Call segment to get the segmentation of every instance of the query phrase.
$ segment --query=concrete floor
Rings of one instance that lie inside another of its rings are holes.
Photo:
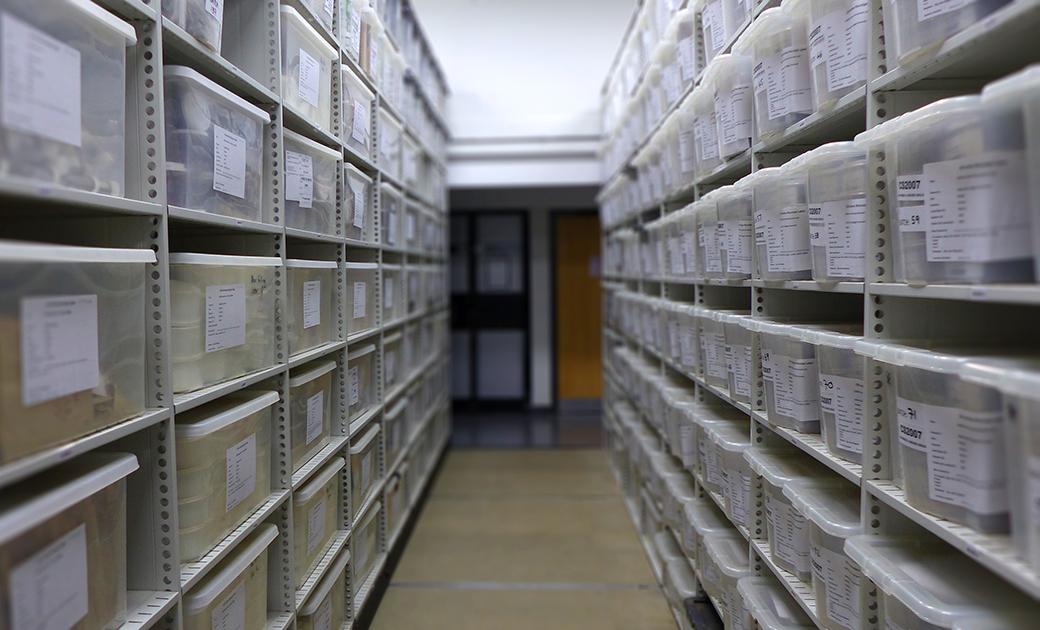
[[[674,629],[675,623],[657,586],[602,449],[515,450],[474,450],[450,451],[375,614],[372,627],[378,630],[473,629],[645,630]]]

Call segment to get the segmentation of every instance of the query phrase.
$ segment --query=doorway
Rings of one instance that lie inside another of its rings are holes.
[[[599,218],[595,211],[559,212],[552,214],[554,294],[554,328],[556,397],[558,409],[562,411],[598,409],[602,395],[600,253],[600,231]]]

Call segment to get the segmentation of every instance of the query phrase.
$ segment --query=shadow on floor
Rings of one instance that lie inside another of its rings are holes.
[[[597,448],[603,445],[603,434],[600,409],[583,409],[563,412],[553,410],[539,411],[484,412],[454,411],[453,417],[452,447],[457,449],[474,448]]]

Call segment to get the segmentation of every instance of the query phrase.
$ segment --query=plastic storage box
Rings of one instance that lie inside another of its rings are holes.
[[[344,469],[345,461],[341,458],[336,458],[327,464],[301,488],[293,493],[293,536],[295,586],[299,588],[317,564],[339,527],[343,516],[339,499],[342,482],[340,473]]]
[[[368,4],[363,0],[339,0],[339,10],[340,14],[339,27],[340,46],[349,58],[354,62],[360,65],[360,56],[364,34],[363,25],[363,13]]]
[[[705,278],[714,279],[720,279],[724,276],[723,271],[718,225],[717,202],[721,189],[708,193],[694,204],[694,210],[697,239],[696,257],[698,261],[698,267]]]
[[[718,190],[715,195],[718,219],[718,229],[717,240],[721,259],[722,277],[728,280],[743,280],[751,277],[753,252],[753,201],[752,186],[755,174],[742,179],[732,186],[728,186]]]
[[[376,367],[376,345],[370,345],[351,351],[348,355],[348,384],[350,392],[348,420],[353,421],[378,402],[377,395],[377,383],[378,373]]]
[[[705,59],[709,64],[726,46],[749,15],[748,9],[741,0],[695,0],[692,6],[695,12],[700,12],[703,35]]]
[[[270,474],[272,406],[280,400],[276,392],[237,392],[178,415],[176,422],[177,483],[181,562],[198,560],[256,509],[270,492]]]
[[[263,220],[262,209],[264,128],[270,121],[269,115],[190,68],[179,66],[164,66],[164,97],[167,193],[168,203],[173,206],[255,221]]]
[[[382,508],[381,502],[375,502],[360,519],[360,522],[353,531],[352,540],[352,588],[355,598],[374,568],[380,553],[379,527],[380,523],[378,516]]]
[[[737,54],[722,54],[710,63],[702,78],[702,82],[714,96],[714,102],[721,159],[727,159],[737,155],[749,148],[752,134],[752,117],[754,97],[752,71],[752,61],[750,57]]]
[[[338,336],[333,307],[336,296],[337,265],[336,261],[319,261],[288,259],[285,264],[288,281],[288,299],[289,307],[288,338],[290,355],[294,355],[334,341]]]
[[[0,285],[3,289],[2,307],[6,314],[0,337],[0,464],[73,440],[141,413],[145,407],[145,288],[147,268],[157,260],[151,250],[108,249],[0,241]]]
[[[309,11],[331,35],[332,35],[334,20],[337,10],[336,4],[337,0],[300,0],[300,3],[309,10]]]
[[[332,72],[339,59],[338,53],[294,8],[282,5],[280,9],[281,25],[281,66],[283,103],[316,127],[329,132],[332,128]]]
[[[857,565],[844,554],[844,543],[849,538],[863,533],[860,511],[860,489],[850,484],[813,485],[796,483],[785,486],[784,494],[791,501],[794,508],[808,520],[812,581],[817,606],[816,610],[822,626],[827,630],[858,630],[863,622],[860,600],[861,573]]]
[[[396,332],[384,338],[384,367],[383,382],[385,391],[390,391],[402,382],[407,367],[404,363],[403,348],[403,336],[401,332]]]
[[[349,551],[342,551],[316,588],[311,596],[300,610],[297,617],[297,629],[302,630],[334,630],[343,627],[346,620],[346,568],[351,556]]]
[[[725,627],[729,630],[750,627],[751,622],[738,589],[739,580],[753,575],[753,569],[749,566],[748,543],[740,534],[712,535],[706,541],[707,561],[702,563],[701,574],[704,590],[721,603],[724,609]]]
[[[183,607],[184,625],[185,630],[211,630],[222,625],[228,628],[264,628],[267,622],[268,560],[267,549],[280,533],[274,524],[263,524],[245,539],[201,581],[184,595]]]
[[[715,425],[730,425],[729,435],[737,435],[742,430],[747,430],[747,416],[734,408],[726,409],[720,405],[716,406],[703,405],[693,414],[696,426],[695,437],[697,445],[697,459],[695,469],[699,471],[701,486],[711,492],[721,495],[726,490],[723,462],[719,450],[715,446],[712,437],[712,430]]]
[[[746,577],[738,580],[738,591],[750,616],[761,630],[812,630],[817,627],[788,592],[774,577]]]
[[[360,57],[360,64],[362,69],[377,87],[382,77],[380,73],[383,42],[383,27],[375,10],[369,7],[362,11],[362,41]]]
[[[127,546],[126,503],[126,477],[139,468],[134,455],[113,453],[90,453],[14,486],[5,488],[0,503],[0,609],[4,610],[3,625],[7,628],[119,628],[126,617]]]
[[[865,84],[867,75],[869,26],[869,4],[861,0],[817,0],[806,2],[788,2],[789,9],[796,18],[801,20],[809,35],[809,49],[812,62],[812,90],[814,106],[817,111],[829,110],[844,96],[856,90]]]
[[[372,210],[372,178],[351,165],[344,164],[344,179],[346,183],[345,198],[344,202],[346,209],[344,217],[345,224],[344,231],[347,238],[367,243],[375,243],[375,227],[377,219]]]
[[[405,316],[407,298],[403,270],[400,265],[392,264],[383,264],[382,268],[383,284],[383,322],[393,322]]]
[[[380,470],[380,452],[381,428],[378,422],[370,422],[362,434],[353,440],[350,447],[351,485],[351,513],[357,515],[359,510],[372,493],[379,478]]]
[[[204,0],[162,0],[162,16],[171,21],[197,40],[201,44],[219,55],[221,51],[221,46],[223,17],[223,4],[211,2]]]
[[[419,186],[419,166],[421,159],[421,151],[419,145],[409,136],[404,136],[402,155],[402,179],[406,185],[414,190]]]
[[[910,3],[897,0],[885,0],[883,4],[885,39],[892,47],[892,53],[887,56],[895,66],[911,63],[934,54],[948,38],[989,15],[1010,2],[1010,0],[976,0],[969,2],[946,2]]]
[[[824,145],[806,155],[804,165],[806,172],[810,243],[812,252],[813,278],[820,282],[863,281],[867,235],[866,197],[867,179],[866,154],[862,146],[852,142],[837,142]]]
[[[291,430],[291,459],[294,472],[298,470],[329,443],[334,419],[332,411],[335,394],[333,387],[336,365],[334,360],[307,364],[290,372],[289,387]]]
[[[682,546],[695,565],[699,565],[704,561],[700,559],[706,557],[705,540],[712,535],[730,533],[734,531],[731,523],[722,511],[709,499],[703,498],[692,501],[684,505],[683,510],[685,521],[683,529]]]
[[[743,453],[750,447],[750,433],[747,423],[717,423],[707,426],[707,433],[712,442],[722,474],[722,485],[725,511],[735,525],[751,530],[754,518],[754,498],[752,488],[753,473]]]
[[[770,281],[806,280],[812,278],[812,264],[804,163],[804,159],[796,158],[779,168],[769,168],[758,171],[753,182],[755,231],[756,267],[757,278]]]
[[[393,462],[403,446],[407,438],[407,425],[406,412],[409,401],[408,397],[401,397],[383,413],[383,424],[386,459],[388,463]]]
[[[693,127],[694,167],[696,176],[702,177],[710,173],[722,164],[718,136],[718,131],[713,92],[705,85],[699,84],[692,92],[688,100]]]
[[[918,537],[913,539],[871,535],[851,537],[845,544],[845,552],[861,569],[863,573],[878,588],[878,626],[889,628],[905,628],[909,630],[973,630],[994,623],[993,628],[1027,628],[1032,626],[1040,610],[1034,602],[966,556],[954,551],[947,545]]]
[[[285,207],[285,227],[329,235],[337,235],[337,176],[342,157],[339,151],[333,150],[284,128],[283,135],[285,146]]]
[[[855,344],[863,337],[825,329],[808,329],[804,335],[804,339],[815,346],[819,379],[821,431],[828,450],[836,456],[856,464],[862,464],[862,450],[866,411],[864,359],[855,353]]]
[[[402,247],[403,240],[400,234],[403,210],[402,205],[402,193],[385,183],[380,186],[380,212],[382,244],[388,247],[396,249]]]
[[[342,139],[345,144],[367,158],[373,158],[373,153],[371,139],[372,106],[376,96],[357,75],[346,65],[341,65],[342,115]]]
[[[401,176],[401,161],[403,130],[401,124],[390,114],[385,109],[380,109],[378,116],[378,151],[377,158],[379,166],[392,177],[399,180]]]
[[[698,324],[704,380],[711,386],[725,389],[728,385],[728,374],[725,350],[725,337],[723,325],[720,316],[721,312],[701,307],[696,313]]]
[[[787,128],[811,114],[813,110],[809,50],[806,26],[790,9],[791,0],[786,0],[780,8],[774,7],[761,13],[735,43],[734,50],[737,54],[751,57],[753,64],[754,107],[757,137],[756,142],[767,142],[783,133]]]
[[[267,367],[275,364],[275,292],[276,272],[283,262],[278,258],[185,253],[170,253],[171,330],[173,389],[175,393],[191,391]]]
[[[137,43],[134,28],[92,2],[65,0],[13,0],[4,3],[3,30],[0,39],[4,52],[4,63],[11,73],[3,95],[3,120],[0,124],[0,174],[117,196],[125,196],[125,155],[126,47]],[[75,103],[65,104],[75,89]]]
[[[379,272],[377,263],[346,262],[345,266],[347,278],[347,292],[346,307],[348,316],[347,335],[351,335],[372,329],[377,325],[379,305],[376,300],[378,276]]]
[[[752,389],[754,365],[752,351],[752,335],[744,323],[751,319],[749,313],[729,312],[719,312],[718,317],[722,326],[725,343],[725,356],[727,379],[727,390],[731,398],[739,402],[750,403]]]
[[[413,202],[409,201],[405,205],[402,230],[404,239],[403,245],[409,251],[417,251],[419,248],[419,219],[420,213],[419,206]]]

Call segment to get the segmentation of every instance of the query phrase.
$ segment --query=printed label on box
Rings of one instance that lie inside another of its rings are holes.
[[[739,471],[726,471],[725,476],[725,487],[726,497],[729,503],[730,516],[737,525],[748,526],[747,517],[748,517],[747,508],[749,502],[751,490],[751,477]]]
[[[816,360],[811,358],[798,358],[774,354],[772,367],[773,377],[774,404],[778,414],[792,418],[800,422],[811,422],[819,420],[819,402],[818,379]]]
[[[394,277],[390,276],[384,277],[384,309],[390,309],[393,307],[394,299]]]
[[[751,346],[734,344],[726,346],[726,355],[727,371],[732,378],[733,394],[740,396],[751,396],[751,375],[752,351]]]
[[[714,99],[722,145],[747,142],[751,136],[752,110],[752,104],[754,99],[752,85],[748,84],[733,85],[729,92],[716,92]]]
[[[358,319],[366,316],[367,282],[353,282],[353,296],[352,315],[353,319]]]
[[[244,345],[246,327],[245,289],[243,284],[206,286],[206,313],[205,352],[212,352]]]
[[[325,599],[317,609],[312,617],[311,622],[314,630],[332,630],[332,597],[327,595]]]
[[[324,498],[310,509],[308,514],[307,525],[307,555],[312,554],[325,537],[326,500]]]
[[[321,280],[307,281],[303,283],[303,328],[307,329],[321,324]]]
[[[795,206],[781,209],[777,216],[772,213],[761,213],[766,248],[767,270],[774,273],[807,271],[811,269],[810,236],[808,213],[805,207]]]
[[[358,404],[360,399],[360,385],[359,366],[354,366],[349,368],[350,394],[350,405],[352,406]]]
[[[723,245],[726,255],[726,273],[751,274],[751,241],[753,229],[753,221],[745,219],[738,220],[719,220],[719,227]]]
[[[809,36],[812,64],[814,70],[821,64],[826,64],[824,69],[828,91],[837,91],[854,85],[866,79],[869,8],[867,0],[855,0],[847,8],[833,11],[812,22]]]
[[[256,445],[257,441],[256,434],[252,434],[243,440],[226,450],[226,511],[230,511],[253,493],[256,487]]]
[[[321,436],[324,431],[324,391],[320,391],[309,397],[306,402],[306,434],[305,443],[310,444]]]
[[[20,303],[20,324],[22,405],[29,406],[97,387],[100,381],[97,300],[97,295],[62,296],[23,298]]]
[[[795,113],[811,113],[812,107],[809,80],[808,54],[806,48],[785,47],[776,54],[767,56],[754,66],[753,73],[756,96],[765,100],[768,119],[773,120]]]
[[[81,52],[8,13],[4,12],[0,16],[0,41],[2,53],[2,67],[0,71],[0,112],[2,125],[8,129],[45,138],[77,147],[82,147],[81,78]]]
[[[918,22],[923,22],[926,20],[954,11],[958,11],[975,3],[977,0],[917,0],[918,18]]]
[[[246,584],[243,580],[230,595],[216,605],[211,614],[211,630],[246,630],[245,621],[245,603],[246,597],[245,590]]]
[[[353,201],[353,209],[354,209],[352,221],[353,226],[359,229],[364,229],[367,207],[363,190],[352,189]]]
[[[301,99],[314,107],[318,107],[320,90],[321,68],[321,63],[302,48],[299,51],[299,65],[298,94]]]
[[[837,446],[841,449],[857,453],[862,453],[862,442],[865,396],[863,379],[826,374],[820,374],[819,380],[820,394],[820,405],[823,412],[834,415]]]
[[[900,206],[912,204],[924,204],[926,200],[925,190],[922,173],[897,177],[897,201]]]
[[[809,545],[807,524],[805,518],[792,506],[775,499],[771,493],[766,493],[766,506],[767,518],[772,525],[772,548],[778,558],[790,566],[794,567],[797,572],[802,573],[809,571]]]
[[[813,545],[811,551],[813,580],[817,584],[823,584],[827,597],[825,611],[826,617],[843,628],[853,630],[860,617],[860,570],[851,560],[844,555],[832,551],[821,545]]]
[[[713,113],[698,115],[695,121],[695,129],[697,136],[697,147],[700,152],[699,159],[703,161],[715,160],[719,158],[719,145],[715,114]]]
[[[866,238],[866,200],[862,198],[826,202],[822,203],[826,251],[827,271],[828,276],[861,278],[864,274],[864,265]]]
[[[678,40],[678,56],[680,75],[683,82],[691,82],[694,78],[694,41],[693,37],[687,37]]]
[[[363,457],[361,463],[361,481],[360,488],[367,491],[371,482],[372,472],[372,452],[367,452]]]
[[[298,202],[301,208],[311,208],[313,200],[313,161],[310,155],[294,152],[286,149],[285,155],[286,181],[286,189],[285,196],[286,200]]]
[[[41,630],[64,630],[77,625],[87,614],[89,605],[86,539],[86,526],[81,524],[71,531],[35,553],[9,571],[9,614],[12,628],[31,628]]]
[[[362,22],[359,7],[350,7],[349,43],[351,56],[356,59],[360,57],[361,35],[361,26]]]
[[[328,16],[332,17],[334,14],[334,8],[335,0],[324,0],[323,5],[323,9]]]
[[[245,199],[246,151],[246,143],[245,139],[215,124],[213,130],[214,146],[213,189],[218,192],[234,196],[241,199]]]
[[[726,40],[726,27],[723,10],[723,4],[722,0],[712,0],[703,6],[702,11],[702,27],[711,56],[713,56],[717,53],[725,46]]]
[[[927,232],[927,218],[928,220],[927,208],[923,205],[917,205],[908,207],[900,206],[898,210],[899,229],[900,233],[919,232]]]
[[[222,23],[223,14],[224,0],[205,0],[205,9],[210,16],[219,23]]]
[[[359,143],[367,143],[370,126],[370,113],[369,108],[362,101],[354,101],[353,106],[353,114],[351,138]]]

